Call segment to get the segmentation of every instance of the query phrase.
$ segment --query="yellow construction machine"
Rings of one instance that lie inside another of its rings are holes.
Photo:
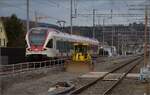
[[[74,50],[72,54],[72,59],[66,63],[66,70],[70,72],[88,72],[94,69],[93,68],[94,63],[93,65],[91,56],[90,51],[90,45],[81,43],[75,43],[74,46]]]
[[[89,49],[89,45],[87,44],[80,44],[76,43],[78,44],[74,44],[74,51],[72,57],[72,61],[80,62],[91,61],[91,57],[88,51]]]

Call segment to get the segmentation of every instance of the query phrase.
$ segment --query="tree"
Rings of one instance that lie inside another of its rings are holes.
[[[25,34],[24,36],[25,33],[23,25],[20,19],[19,20],[15,14],[12,14],[10,18],[9,18],[5,21],[4,22],[5,29],[8,37],[8,47],[22,47],[26,44],[24,43],[25,41],[24,40],[25,36],[24,38]]]

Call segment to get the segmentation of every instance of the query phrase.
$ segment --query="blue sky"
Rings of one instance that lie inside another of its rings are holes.
[[[104,13],[110,14],[112,9],[114,14],[124,14],[133,13],[137,14],[138,13],[142,13],[142,15],[144,11],[134,10],[129,10],[129,8],[133,6],[130,5],[136,5],[145,3],[145,0],[75,0],[75,3],[74,0],[73,0],[74,4],[73,8],[77,8],[77,14],[92,14],[92,10],[95,9],[96,9],[96,14],[100,14]],[[30,20],[34,20],[35,16],[35,11],[36,11],[38,16],[47,16],[50,18],[46,19],[41,19],[40,22],[44,22],[49,23],[56,24],[57,20],[64,20],[66,21],[66,25],[69,25],[70,23],[70,0],[30,0]],[[26,19],[26,0],[0,0],[0,16],[9,16],[14,13],[15,14],[20,18],[25,19]],[[105,18],[105,23],[108,24],[124,24],[135,21],[136,21],[141,18],[135,17],[111,17],[114,19],[110,19],[110,17],[98,17],[96,15],[96,24],[100,23],[101,24],[102,24],[102,20]],[[89,16],[79,16],[73,20],[73,25],[79,25],[88,26],[92,25],[92,16],[88,15]]]

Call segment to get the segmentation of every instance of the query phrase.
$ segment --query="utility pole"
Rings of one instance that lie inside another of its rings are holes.
[[[93,38],[95,38],[95,9],[93,9]]]
[[[127,34],[125,34],[125,39],[124,37],[125,41],[125,46],[124,51],[125,49],[124,53],[126,57],[127,45]]]
[[[73,5],[72,7],[73,3],[73,2],[74,1],[70,0],[70,33],[71,35],[73,30],[72,23],[73,17],[72,13]]]
[[[100,16],[96,16],[98,17],[98,26],[100,26]]]
[[[27,0],[27,7],[26,5],[27,9],[27,15],[26,26],[28,32],[29,30],[29,22],[30,24],[29,19],[29,0]]]
[[[122,55],[124,55],[124,45],[123,42],[124,44],[123,38],[124,40],[124,35],[121,35],[121,44],[122,42],[121,47]]]
[[[38,22],[38,18],[36,10],[35,12],[35,27],[37,27]]]
[[[114,35],[113,30],[112,18],[113,10],[111,8],[111,18],[112,30],[112,48],[114,43],[113,42],[114,38],[113,40]]]
[[[103,47],[104,45],[104,33],[105,27],[104,29],[105,25],[105,18],[103,18],[103,38],[102,36],[103,40],[102,39],[103,43]]]
[[[104,55],[104,41],[105,43],[104,37],[105,25],[105,18],[103,18],[103,30],[102,28],[103,32],[103,41],[102,39],[103,43],[103,57]]]
[[[119,47],[119,37],[120,39],[119,35],[119,31],[117,37],[118,35],[118,47],[117,45],[118,49],[117,47],[118,51],[118,55],[120,55],[120,54],[119,50],[120,52]]]
[[[144,67],[148,66],[147,65],[147,28],[148,20],[147,11],[147,7],[146,5],[145,12],[145,25],[144,36],[145,40],[144,38],[145,41],[144,46]]]

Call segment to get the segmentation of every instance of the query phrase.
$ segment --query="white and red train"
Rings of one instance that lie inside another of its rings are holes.
[[[98,54],[99,41],[95,39],[93,39],[86,37],[81,36],[73,35],[67,33],[63,33],[58,30],[52,28],[36,27],[37,28],[32,28],[31,30],[27,32],[26,37],[27,48],[26,49],[26,57],[31,59],[38,58],[42,59],[45,58],[57,58],[71,56],[71,54],[73,50],[73,43],[86,43],[90,45],[91,49],[91,54]]]

